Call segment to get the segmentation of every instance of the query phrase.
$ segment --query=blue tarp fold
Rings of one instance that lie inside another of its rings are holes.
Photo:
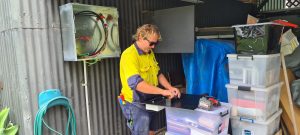
[[[182,54],[182,59],[184,71],[187,83],[187,94],[207,94],[216,98],[223,102],[228,102],[227,94],[227,90],[225,84],[229,83],[228,63],[227,54],[235,53],[234,47],[232,43],[222,41],[203,39],[198,39],[195,43],[195,50],[193,54]]]

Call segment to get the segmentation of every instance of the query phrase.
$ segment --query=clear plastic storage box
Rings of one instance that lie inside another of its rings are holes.
[[[166,109],[167,127],[167,133],[171,135],[227,135],[230,114],[230,110],[231,104],[221,103],[222,105],[219,107],[214,108],[212,111],[208,111],[200,109],[191,110],[176,108],[171,108],[167,107]]]
[[[232,84],[242,86],[247,86],[264,88],[277,83],[279,82],[280,68],[281,61],[280,58],[280,54],[265,55],[261,55],[243,56],[235,54],[229,54],[227,55],[229,62],[229,72],[230,84]]]
[[[281,108],[279,111],[278,111],[273,115],[267,121],[261,122],[246,121],[242,119],[242,120],[238,117],[231,117],[232,133],[232,135],[274,135],[279,129],[280,120],[280,116],[282,112]]]
[[[235,116],[237,117],[251,119],[257,121],[265,121],[270,117],[276,112],[278,111],[279,107],[280,92],[282,84],[284,83],[280,82],[267,88],[255,88],[251,87],[250,89],[244,89],[243,87],[239,87],[235,85],[226,84],[228,94],[228,98],[229,102],[232,106],[231,112],[231,116]]]

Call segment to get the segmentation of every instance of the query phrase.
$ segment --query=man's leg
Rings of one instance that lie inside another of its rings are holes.
[[[127,125],[131,131],[132,135],[147,135],[149,134],[149,130],[150,118],[149,114],[145,108],[144,106],[133,104],[126,102],[126,104],[125,105],[121,105],[122,110],[125,117],[127,121]]]
[[[133,120],[133,130],[132,135],[148,135],[149,133],[150,117],[149,113],[147,111],[144,106],[137,104],[132,104],[132,109],[131,107],[133,114],[136,114],[132,116]]]

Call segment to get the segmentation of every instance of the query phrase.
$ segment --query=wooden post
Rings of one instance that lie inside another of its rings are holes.
[[[291,114],[291,119],[293,126],[295,135],[298,135],[297,123],[296,122],[295,116],[293,103],[291,95],[290,87],[287,75],[287,70],[286,68],[284,56],[281,53],[281,59],[283,70],[284,78],[285,82],[287,89],[286,87],[288,97],[287,97],[289,102]]]

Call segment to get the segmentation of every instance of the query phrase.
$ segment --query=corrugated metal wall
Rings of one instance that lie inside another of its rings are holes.
[[[230,26],[238,24],[245,24],[247,19],[247,15],[253,11],[254,11],[255,7],[255,5],[251,4],[246,4],[236,0],[221,0],[223,1],[217,0],[205,0],[205,4],[198,4],[195,9],[196,11],[195,15],[196,17],[195,21],[196,19],[195,25],[198,27],[219,27]]]
[[[28,105],[28,100],[27,96],[20,97],[20,95],[24,94],[25,91],[20,91],[22,85],[20,81],[22,80],[21,77],[20,72],[18,71],[20,68],[18,65],[18,58],[16,57],[18,52],[15,48],[17,43],[16,39],[19,39],[19,32],[16,30],[11,30],[9,31],[2,31],[0,34],[0,81],[4,83],[4,88],[0,95],[0,108],[5,107],[10,107],[11,109],[11,119],[13,122],[17,122],[20,126],[23,126],[23,120],[27,119],[28,115],[23,113],[23,109],[27,110],[25,109],[29,106],[25,104],[27,103]]]
[[[40,92],[47,89],[55,88],[59,88],[65,96],[71,99],[74,108],[77,121],[77,134],[82,135],[87,133],[87,120],[86,115],[84,90],[81,84],[83,80],[83,65],[79,62],[64,62],[63,57],[59,16],[58,7],[63,4],[71,2],[94,5],[111,6],[117,7],[119,11],[120,38],[121,48],[123,50],[129,45],[131,37],[138,25],[143,24],[143,18],[142,13],[148,10],[160,9],[183,5],[179,0],[97,0],[67,1],[45,0],[1,0],[0,5],[0,81],[4,81],[4,90],[0,93],[1,99],[1,106],[7,106],[11,108],[11,113],[10,117],[12,121],[20,125],[20,134],[25,135],[33,134],[33,122],[38,109],[37,102],[37,97]],[[118,68],[119,58],[106,59],[94,65],[88,67],[88,80],[91,114],[92,134],[97,135],[121,135],[128,133],[116,99],[121,87],[120,85]],[[64,131],[66,120],[65,110],[61,108],[54,108],[49,111],[46,118],[49,125],[61,132]],[[159,54],[158,59],[163,71],[177,70],[181,68],[180,55],[176,54]],[[50,132],[46,130],[45,134],[50,134]]]
[[[268,0],[268,1],[265,6],[260,10],[263,11],[272,11],[282,9],[286,8],[285,7],[285,0]],[[258,0],[258,4],[262,3],[264,0]]]

